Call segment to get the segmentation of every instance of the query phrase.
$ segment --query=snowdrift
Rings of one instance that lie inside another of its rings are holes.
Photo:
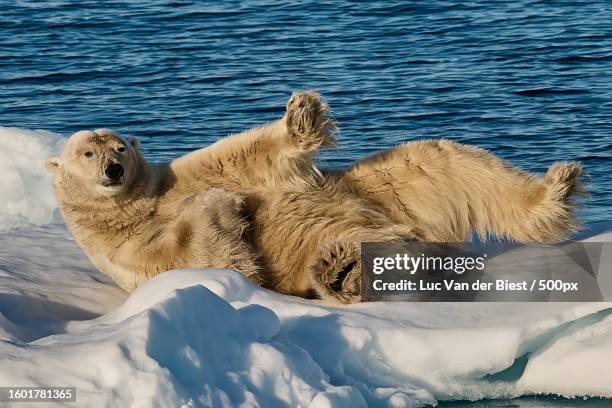
[[[492,304],[454,304],[382,303],[329,307],[317,302],[280,295],[254,286],[235,272],[224,270],[182,270],[163,273],[129,296],[93,268],[62,224],[53,224],[55,207],[49,178],[38,164],[61,145],[62,138],[54,134],[0,128],[1,156],[29,155],[29,159],[0,160],[8,169],[8,183],[2,183],[0,209],[0,311],[0,383],[4,386],[77,386],[77,406],[216,406],[411,407],[458,399],[509,398],[543,392],[570,397],[587,396],[612,397],[612,303]],[[598,225],[589,240],[612,241],[612,223]],[[599,273],[612,273],[612,253],[606,253],[600,262]]]

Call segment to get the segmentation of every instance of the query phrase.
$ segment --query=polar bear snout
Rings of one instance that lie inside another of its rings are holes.
[[[118,163],[111,163],[106,166],[106,167],[104,171],[105,174],[111,182],[115,182],[120,181],[120,180],[124,174],[124,169],[122,165]]]

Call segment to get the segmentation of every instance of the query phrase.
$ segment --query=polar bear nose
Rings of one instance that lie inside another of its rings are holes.
[[[124,169],[122,165],[117,163],[114,163],[105,168],[105,172],[106,176],[111,180],[116,180],[120,179],[123,175],[124,173]]]

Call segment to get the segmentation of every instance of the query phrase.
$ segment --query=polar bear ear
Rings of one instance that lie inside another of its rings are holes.
[[[45,164],[48,171],[54,174],[58,172],[60,163],[60,158],[58,157],[52,157],[47,160]]]
[[[139,151],[140,147],[140,142],[137,138],[133,137],[128,137],[127,142],[137,151]]]

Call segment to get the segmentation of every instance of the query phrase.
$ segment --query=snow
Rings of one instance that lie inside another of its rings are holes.
[[[47,224],[53,221],[54,210],[57,206],[53,194],[51,178],[45,168],[45,160],[53,154],[59,152],[65,139],[61,135],[41,130],[27,130],[15,128],[0,127],[0,174],[2,174],[2,183],[0,183],[0,232],[31,223]]]
[[[62,144],[59,135],[0,128],[0,162],[10,183],[3,183],[0,223],[5,232],[0,237],[0,383],[4,386],[56,385],[77,387],[77,406],[178,406],[191,407],[209,406],[416,407],[453,399],[510,398],[528,394],[549,393],[570,397],[585,396],[612,397],[612,303],[376,303],[331,307],[318,302],[281,295],[254,286],[235,272],[224,270],[180,270],[163,273],[130,295],[117,288],[109,279],[95,270],[62,224],[53,223],[54,202],[49,179],[37,165]],[[601,223],[581,239],[612,242],[612,223]],[[612,253],[603,254],[598,274],[611,274]],[[20,154],[30,155],[27,160],[14,157]]]

